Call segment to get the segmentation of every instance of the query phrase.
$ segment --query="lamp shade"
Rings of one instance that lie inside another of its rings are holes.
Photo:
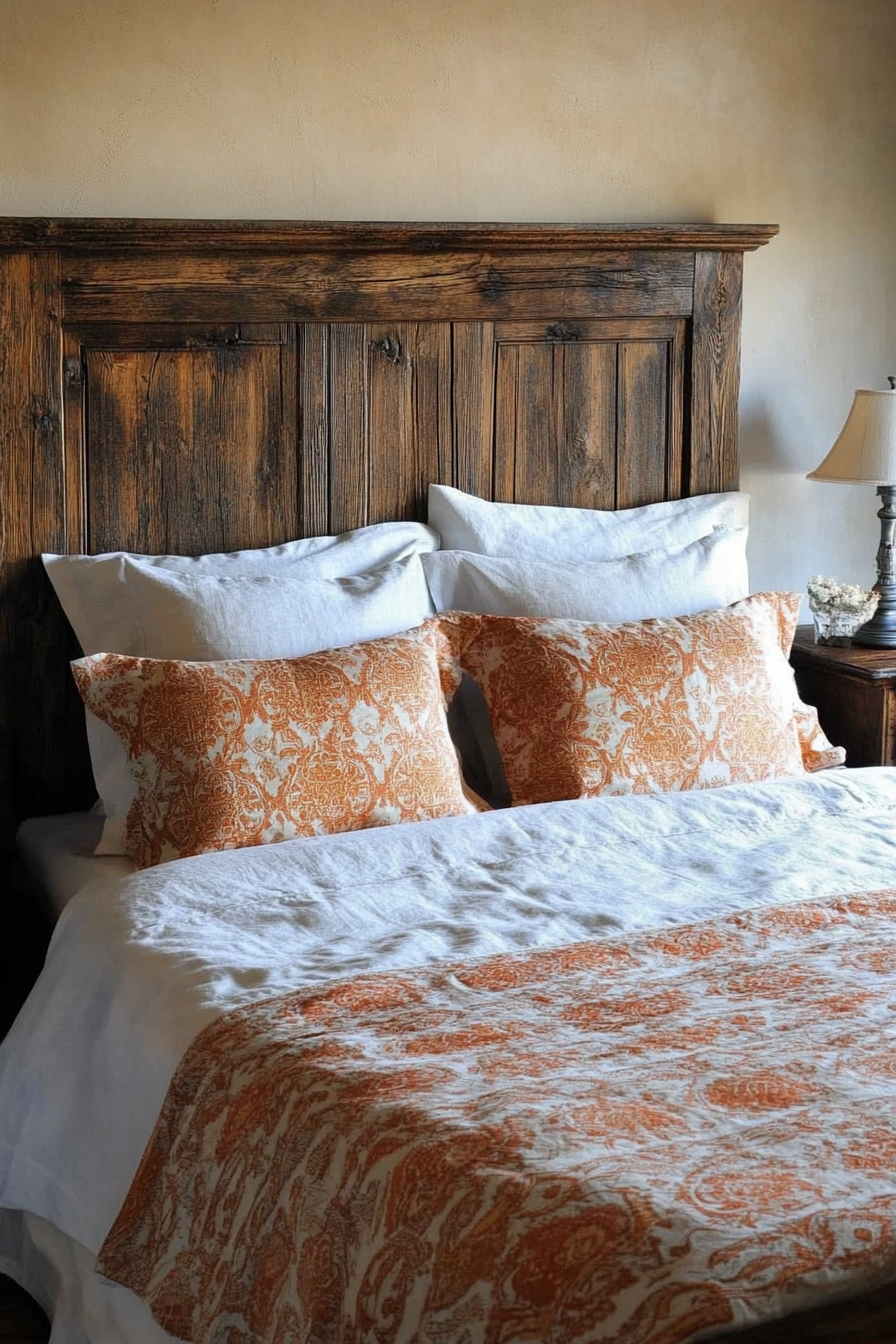
[[[883,485],[896,485],[896,390],[884,391],[857,390],[852,407],[838,438],[822,463],[806,478],[821,481]]]

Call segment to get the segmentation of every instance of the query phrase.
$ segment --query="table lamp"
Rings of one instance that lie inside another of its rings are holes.
[[[807,479],[831,482],[875,484],[883,503],[877,515],[881,520],[881,539],[877,554],[877,581],[873,588],[881,595],[874,616],[856,631],[852,639],[853,644],[870,647],[896,648],[896,378],[889,377],[890,391],[858,390],[843,428],[829,453]]]

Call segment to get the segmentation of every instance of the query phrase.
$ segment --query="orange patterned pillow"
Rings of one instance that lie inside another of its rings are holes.
[[[845,749],[831,744],[819,722],[817,709],[801,700],[794,680],[793,694],[795,723],[800,744],[804,769],[809,773],[844,765],[846,758]],[[795,633],[799,610],[781,602],[779,606],[779,641],[784,656],[789,659]]]
[[[801,701],[797,694],[794,713],[795,722],[800,743],[804,769],[809,773],[844,765],[846,758],[845,748],[832,745],[820,724],[816,708]]]
[[[140,868],[187,855],[407,821],[465,814],[478,810],[466,792],[446,723],[445,698],[456,690],[456,679],[444,655],[445,640],[434,621],[406,634],[335,649],[293,660],[182,662],[103,654],[82,658],[71,665],[85,705],[120,734],[127,748],[139,789],[125,826],[125,846]]]
[[[454,613],[439,618],[462,666],[482,687],[515,805],[606,794],[655,793],[769,779],[803,772],[803,762],[795,715],[796,695],[792,672],[780,645],[788,629],[791,640],[799,609],[799,594],[757,594],[729,607],[689,616],[610,625],[548,619],[512,618]]]

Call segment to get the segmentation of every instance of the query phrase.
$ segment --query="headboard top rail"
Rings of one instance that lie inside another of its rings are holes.
[[[255,249],[329,252],[375,250],[405,251],[516,250],[565,251],[585,248],[734,251],[753,251],[767,243],[779,230],[776,224],[615,224],[430,222],[400,223],[377,222],[265,221],[0,217],[0,250],[46,249],[68,251],[121,249],[242,251]]]

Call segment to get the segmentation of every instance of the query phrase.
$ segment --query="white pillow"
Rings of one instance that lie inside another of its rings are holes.
[[[397,634],[428,619],[433,610],[420,556],[413,556],[362,574],[333,578],[306,578],[303,565],[286,568],[276,575],[237,577],[152,571],[129,558],[123,561],[126,588],[141,628],[141,646],[138,656],[191,661],[251,658],[258,660],[299,657],[329,648]]]
[[[244,578],[257,575],[280,574],[285,568],[299,565],[304,578],[333,578],[360,574],[412,555],[437,549],[440,539],[426,526],[412,522],[376,524],[336,536],[307,538],[274,547],[190,557],[172,555],[144,556],[122,551],[93,556],[44,554],[43,561],[63,609],[78,638],[83,653],[114,652],[146,657],[132,596],[126,588],[124,561],[129,561],[151,571],[167,571],[188,575],[210,575]],[[349,642],[336,638],[334,644]]]
[[[687,615],[729,605],[750,592],[746,556],[747,528],[720,530],[675,551],[652,551],[603,562],[555,563],[479,555],[460,551],[442,551],[421,557],[436,611],[458,610],[507,616],[553,617],[585,621],[618,622]]]
[[[180,575],[185,582],[216,577],[232,580],[280,576],[293,578],[296,586],[351,576],[435,549],[439,539],[428,527],[410,522],[374,525],[334,537],[311,538],[264,549],[194,557],[172,556],[140,556],[121,552],[95,556],[43,556],[47,572],[84,653],[113,652],[143,656],[191,656],[156,653],[147,640],[143,622],[157,632],[166,625],[165,609],[145,605],[153,575],[161,580],[163,594],[165,578]],[[335,600],[333,587],[309,593],[306,605],[293,605],[300,626],[284,633],[297,636],[282,656],[296,656],[373,637],[397,633],[425,619],[432,609],[418,560],[406,568],[398,588],[387,578],[354,595],[348,588]],[[134,792],[129,771],[119,738],[91,714],[87,714],[88,739],[95,781],[106,819],[97,854],[121,853],[121,829]],[[232,653],[209,653],[208,657],[270,657],[251,646],[259,631],[258,619],[244,631],[234,619],[231,623]],[[326,628],[325,642],[311,647],[303,632],[313,629],[319,637]],[[394,610],[394,621],[387,630],[378,616],[388,608]],[[323,604],[329,614],[312,616]],[[138,573],[147,583],[133,582]]]
[[[492,503],[444,485],[429,485],[428,522],[440,535],[442,547],[486,555],[556,562],[603,561],[654,550],[675,550],[711,533],[717,527],[732,529],[747,526],[749,495],[737,492],[700,496],[618,511],[608,511],[563,507]]]

